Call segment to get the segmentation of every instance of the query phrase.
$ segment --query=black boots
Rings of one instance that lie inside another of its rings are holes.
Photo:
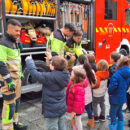
[[[28,127],[24,125],[23,124],[18,122],[16,125],[14,122],[14,130],[27,130]]]

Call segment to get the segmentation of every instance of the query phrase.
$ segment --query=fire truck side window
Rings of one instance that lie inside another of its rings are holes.
[[[130,26],[130,9],[126,9],[125,12],[125,20],[126,24]]]
[[[130,0],[126,0],[128,1],[129,4],[130,2]]]
[[[104,15],[105,19],[106,20],[117,20],[117,2],[112,0],[105,0],[105,17]]]

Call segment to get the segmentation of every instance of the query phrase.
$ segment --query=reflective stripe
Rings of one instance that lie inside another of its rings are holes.
[[[99,26],[99,30],[103,33],[104,31],[101,26],[100,28]]]
[[[122,29],[118,28],[118,31],[121,32],[121,30]]]
[[[96,27],[96,32],[99,32],[97,28]]]
[[[11,124],[7,126],[2,126],[2,130],[9,130],[7,129],[15,130],[13,128],[13,124]]]
[[[107,27],[104,27],[104,28],[107,33]]]
[[[11,77],[10,74],[8,74],[2,77],[5,79],[5,80]]]
[[[9,119],[10,108],[8,104],[6,107],[6,118],[2,119],[2,121],[4,124],[8,124],[14,121],[12,120],[14,119]],[[9,124],[8,128],[10,126]],[[3,127],[4,127],[4,126],[3,125]]]
[[[7,61],[8,64],[19,64],[21,62],[17,60],[14,61]]]
[[[116,28],[113,29],[115,30],[113,31],[118,32]]]
[[[125,32],[126,32],[125,28],[122,28],[122,31]]]
[[[126,30],[129,34],[129,29],[127,28],[126,29]]]

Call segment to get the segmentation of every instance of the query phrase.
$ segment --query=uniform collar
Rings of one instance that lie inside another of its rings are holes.
[[[16,39],[12,36],[7,33],[5,35],[9,41],[14,42],[16,43]]]

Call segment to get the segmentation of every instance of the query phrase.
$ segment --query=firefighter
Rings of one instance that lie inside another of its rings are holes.
[[[67,38],[73,35],[73,34],[75,30],[75,26],[71,23],[66,23],[63,28],[55,30],[51,35],[47,45],[47,49],[48,48],[51,50],[52,54],[52,56],[59,55],[62,53],[63,55],[64,51],[64,47],[66,43]]]
[[[66,43],[65,48],[66,56],[65,56],[68,61],[68,70],[71,71],[74,64],[75,59],[79,57],[81,55],[83,55],[82,46],[81,45],[81,41],[83,33],[80,29],[78,29],[74,32],[73,36],[68,39]]]
[[[18,38],[20,34],[21,28],[21,23],[18,21],[14,19],[10,19],[7,23],[7,32],[4,37],[0,40],[0,78],[1,92],[3,96],[3,100],[2,119],[2,130],[26,130],[27,128],[27,126],[23,126],[22,124],[18,122],[18,108],[20,103],[21,89],[21,68],[20,49],[20,43],[18,42]]]

